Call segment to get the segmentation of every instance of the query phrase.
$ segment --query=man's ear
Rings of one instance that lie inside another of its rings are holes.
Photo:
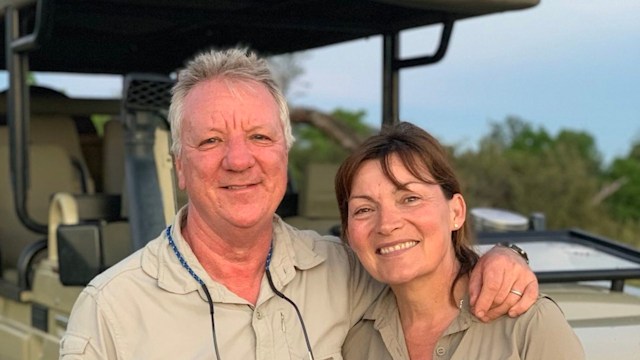
[[[174,156],[174,164],[176,172],[176,176],[178,184],[178,188],[182,190],[185,190],[186,186],[186,182],[184,176],[182,162],[182,160],[180,156]]]

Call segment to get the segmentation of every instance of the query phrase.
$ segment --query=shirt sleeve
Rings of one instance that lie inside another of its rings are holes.
[[[348,255],[350,269],[349,288],[350,302],[350,327],[355,326],[362,318],[365,312],[380,296],[385,286],[372,278],[363,267],[353,252],[349,248]]]
[[[521,349],[520,354],[523,359],[543,359],[572,360],[585,359],[585,354],[581,342],[566,320],[559,306],[551,299],[547,297],[543,297],[529,310],[530,314],[521,315],[527,317],[530,321],[523,321],[518,329]]]
[[[64,360],[85,359],[83,360],[104,359],[118,359],[113,331],[106,316],[101,310],[96,300],[95,293],[96,289],[90,286],[82,291],[73,307],[67,327],[66,331],[60,342],[60,359]]]

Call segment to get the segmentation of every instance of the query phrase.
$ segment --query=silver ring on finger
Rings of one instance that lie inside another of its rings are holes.
[[[518,296],[521,297],[523,296],[523,293],[517,290],[513,289],[512,288],[509,292]]]

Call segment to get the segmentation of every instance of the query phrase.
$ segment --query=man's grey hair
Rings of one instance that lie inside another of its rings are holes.
[[[263,84],[275,100],[279,109],[279,117],[283,128],[287,150],[291,148],[294,141],[289,116],[289,112],[286,100],[282,92],[276,83],[265,59],[258,57],[255,53],[244,48],[232,48],[223,50],[209,50],[196,55],[178,75],[178,79],[172,90],[172,99],[168,115],[171,128],[172,140],[171,152],[176,156],[180,154],[182,146],[180,138],[184,114],[184,101],[189,92],[198,84],[209,79],[218,78],[237,80],[253,81]]]

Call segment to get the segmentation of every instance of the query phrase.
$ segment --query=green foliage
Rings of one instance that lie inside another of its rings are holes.
[[[596,146],[593,136],[585,132],[578,132],[567,130],[563,130],[556,136],[556,142],[558,146],[565,146],[577,152],[577,156],[585,161],[589,171],[596,173],[600,173],[600,169],[602,162],[602,158]]]
[[[334,110],[331,115],[341,121],[354,131],[355,133],[364,137],[365,138],[373,134],[376,131],[364,122],[364,118],[366,114],[365,110],[353,111],[347,110],[339,108]]]
[[[611,181],[621,181],[622,185],[619,190],[614,193],[606,200],[606,204],[615,218],[624,222],[640,222],[640,141],[637,141],[632,147],[627,158],[620,158],[615,160],[610,167],[606,177]]]
[[[459,177],[463,183],[464,195],[469,207],[493,207],[506,209],[529,215],[535,212],[545,213],[548,229],[577,228],[640,247],[640,156],[640,140],[634,144],[627,157],[616,159],[608,169],[602,169],[602,162],[593,137],[588,133],[564,129],[554,136],[542,127],[534,128],[529,122],[511,116],[501,123],[493,123],[489,133],[481,139],[477,150],[458,152],[455,147],[449,148]],[[299,183],[306,164],[313,162],[320,163],[340,163],[348,154],[345,150],[319,130],[308,125],[300,124],[294,127],[297,142],[290,152],[290,167],[295,180]],[[332,115],[364,137],[375,132],[363,122],[364,112],[338,109]],[[626,179],[621,187],[602,197],[603,188],[620,179]]]
[[[335,141],[320,130],[308,124],[295,124],[293,130],[296,141],[289,153],[289,168],[295,184],[300,184],[306,164],[311,163],[331,163],[340,164],[346,157],[349,153]],[[373,134],[374,130],[364,123],[365,111],[350,111],[342,109],[336,109],[331,115],[341,121],[356,133],[364,138]]]
[[[93,123],[99,136],[103,136],[105,123],[109,121],[112,117],[110,115],[102,114],[94,114],[90,116]]]
[[[28,72],[26,81],[27,85],[32,86],[38,85],[37,84],[37,80],[34,73],[32,72]]]
[[[552,145],[552,139],[544,129],[534,130],[531,125],[515,117],[508,117],[504,124],[493,123],[491,131],[488,136],[481,140],[481,144],[493,144],[503,149],[511,149],[515,151],[523,151],[538,154],[547,149]]]
[[[601,159],[592,136],[583,132],[564,130],[554,137],[543,128],[534,129],[528,122],[512,117],[499,124],[493,124],[490,133],[481,140],[478,151],[467,151],[455,156],[456,167],[464,186],[465,196],[469,207],[485,206],[503,208],[526,214],[541,212],[545,214],[548,228],[579,228],[605,236],[639,245],[637,234],[640,229],[640,186],[616,193],[611,199],[626,198],[629,202],[618,201],[619,210],[628,215],[624,218],[613,215],[610,205],[599,204],[594,201],[605,182],[604,173],[601,169]],[[640,161],[623,160],[616,162],[617,173],[611,173],[609,177],[634,176],[632,181],[640,185]]]

